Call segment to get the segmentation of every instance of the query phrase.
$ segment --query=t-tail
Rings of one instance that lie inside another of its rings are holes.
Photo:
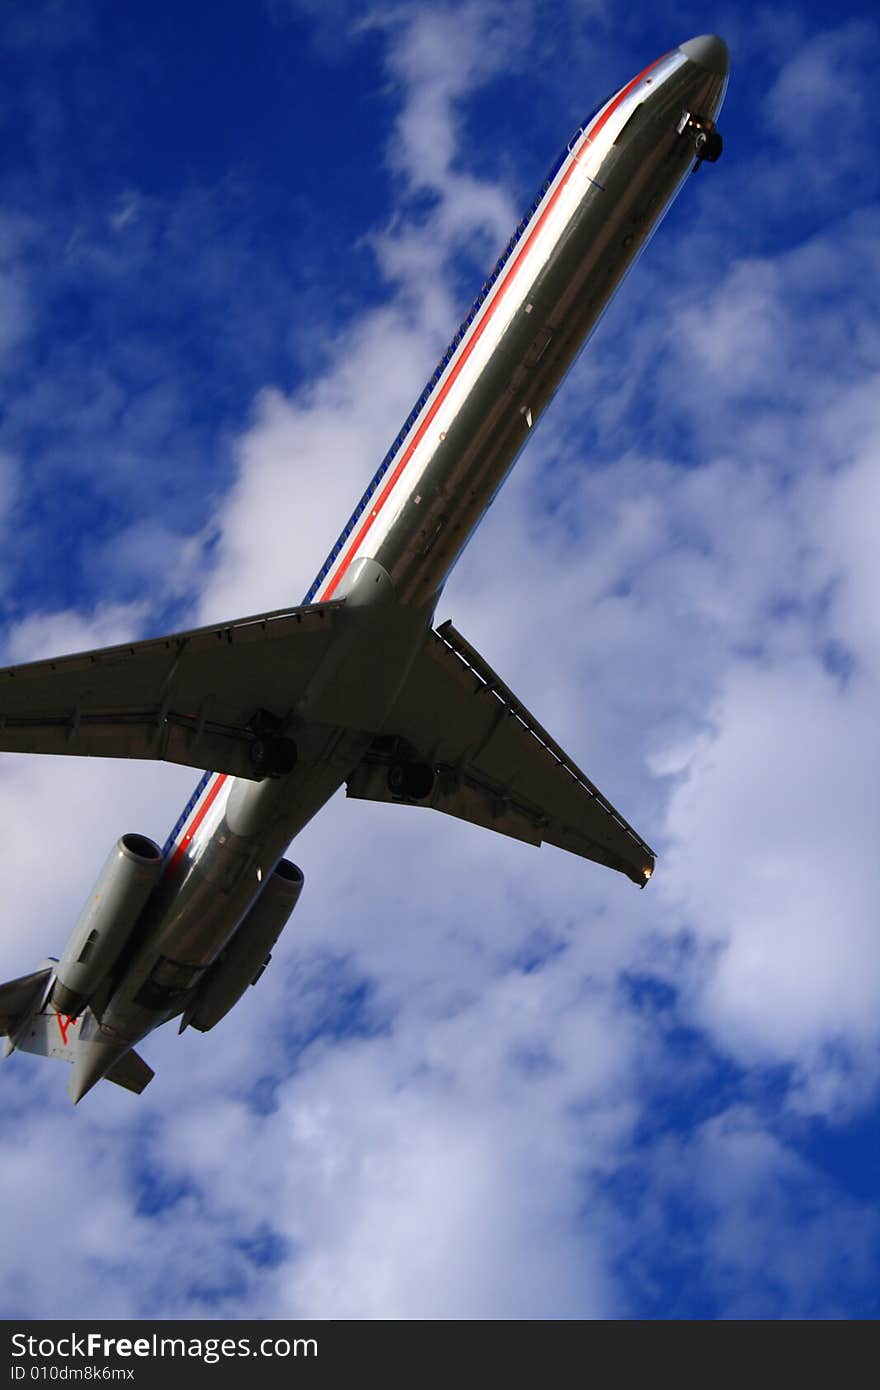
[[[60,1011],[51,1003],[56,984],[55,961],[49,959],[36,971],[0,986],[0,1035],[5,1035],[4,1058],[16,1050],[65,1061],[74,1067],[68,1085],[68,1093],[75,1105],[102,1077],[139,1095],[155,1073],[127,1043],[118,1043],[102,1037],[96,1019],[87,1007],[77,1017]]]

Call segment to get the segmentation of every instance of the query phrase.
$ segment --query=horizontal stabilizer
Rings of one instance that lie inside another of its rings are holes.
[[[106,1074],[105,1079],[137,1094],[141,1093],[153,1078],[154,1071],[135,1051],[131,1050],[122,1056]]]
[[[30,1010],[37,1006],[39,997],[46,988],[51,972],[51,968],[45,968],[14,980],[0,986],[0,1036],[5,1036],[14,1032],[17,1025]]]
[[[83,1061],[82,1050],[94,1048],[94,1042],[81,1039],[81,1026],[89,1014],[87,1009],[82,1016],[74,1017],[47,1008],[32,1017],[22,1028],[14,1043],[18,1050],[75,1064]],[[131,1050],[122,1053],[109,1069],[103,1073],[103,1078],[139,1095],[154,1077],[154,1070],[135,1052]],[[44,989],[50,972],[46,971],[27,978],[42,982],[39,987]],[[32,990],[31,998],[39,997],[39,989]],[[20,985],[22,981],[13,981],[13,985]]]
[[[384,731],[348,780],[349,797],[424,805],[535,845],[549,843],[619,871],[643,888],[654,870],[654,852],[568,756],[471,645],[448,622],[430,634],[389,717]],[[405,775],[400,777],[400,763],[423,767],[429,773],[422,786],[413,781],[413,792],[407,796]]]

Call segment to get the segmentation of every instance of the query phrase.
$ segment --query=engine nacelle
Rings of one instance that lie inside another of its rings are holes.
[[[207,973],[183,1018],[181,1028],[190,1024],[200,1031],[209,1031],[230,1011],[251,984],[255,984],[270,959],[271,950],[297,904],[304,882],[302,871],[286,859],[282,859],[222,954]]]
[[[149,838],[136,834],[125,834],[117,842],[105,863],[94,890],[82,912],[57,969],[51,1002],[63,1014],[78,1015],[118,959],[161,873],[162,857],[159,847]]]

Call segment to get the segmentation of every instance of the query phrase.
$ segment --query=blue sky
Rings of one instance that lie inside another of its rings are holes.
[[[586,111],[660,53],[707,28],[726,35],[733,55],[721,162],[691,180],[547,415],[446,590],[440,605],[659,852],[648,892],[548,848],[537,852],[421,812],[334,801],[293,846],[307,880],[302,902],[259,988],[210,1036],[156,1034],[143,1048],[158,1077],[140,1100],[106,1086],[72,1112],[60,1068],[19,1056],[2,1067],[0,1314],[7,1317],[876,1317],[880,1251],[878,1148],[877,710],[880,655],[875,562],[879,439],[878,171],[869,146],[880,30],[869,6],[639,6],[482,0],[445,6],[291,3],[203,7],[44,3],[18,6],[0,36],[3,199],[0,209],[0,635],[10,663],[298,602],[548,166]],[[0,764],[5,900],[0,976],[10,978],[61,948],[114,837],[129,828],[163,839],[195,781],[184,769],[3,757]]]

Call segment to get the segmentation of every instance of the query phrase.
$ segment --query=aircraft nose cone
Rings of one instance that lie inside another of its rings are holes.
[[[725,41],[717,35],[705,34],[694,38],[680,45],[680,49],[692,61],[702,66],[711,72],[725,77],[729,71],[729,52]]]

